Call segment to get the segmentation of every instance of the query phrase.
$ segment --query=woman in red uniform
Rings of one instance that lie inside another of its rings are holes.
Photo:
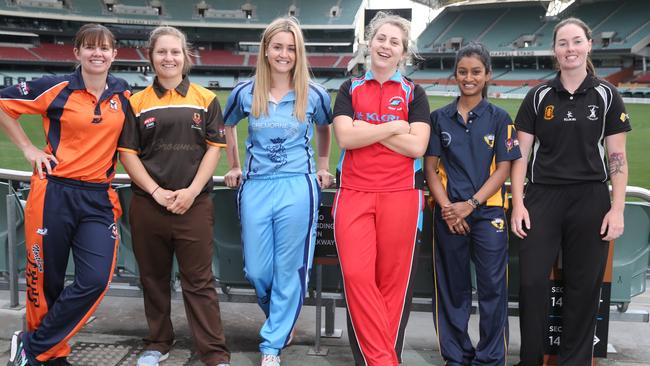
[[[116,55],[115,38],[106,27],[95,24],[88,24],[80,28],[75,38],[73,52],[80,65],[72,75],[46,77],[0,90],[0,124],[9,137],[22,151],[34,169],[25,215],[27,252],[27,291],[26,312],[28,331],[15,333],[12,341],[9,365],[67,365],[65,357],[71,353],[67,341],[78,332],[92,314],[105,294],[112,276],[118,245],[116,223],[121,211],[116,194],[109,186],[115,171],[117,141],[123,126],[129,93],[127,83],[110,75],[109,69]],[[42,115],[47,144],[43,151],[35,147],[26,135],[17,120],[23,114]],[[70,250],[74,254],[75,274],[73,283],[64,288],[65,274]]]
[[[548,317],[549,281],[551,270],[561,249],[563,282],[562,333],[557,365],[586,366],[592,364],[593,343],[602,282],[609,250],[608,242],[623,234],[625,195],[628,173],[626,158],[626,134],[631,128],[622,99],[613,85],[596,77],[589,56],[592,45],[591,31],[585,23],[575,18],[567,18],[554,27],[553,48],[559,71],[554,79],[534,87],[525,98],[515,120],[522,157],[512,166],[512,231],[522,239],[519,256],[521,272],[519,299],[521,339],[520,366],[542,366]],[[612,186],[611,202],[607,184],[609,180]],[[524,181],[527,176],[528,182],[524,193]]]
[[[404,332],[410,308],[410,285],[416,259],[423,205],[423,176],[420,159],[426,149],[430,131],[428,101],[422,88],[403,76],[398,69],[409,55],[410,23],[403,18],[379,12],[371,22],[367,33],[371,65],[364,76],[346,81],[339,90],[334,109],[334,130],[339,145],[343,150],[338,169],[339,188],[333,209],[336,242],[343,275],[346,300],[348,308],[350,340],[357,365],[397,365],[402,349]]]

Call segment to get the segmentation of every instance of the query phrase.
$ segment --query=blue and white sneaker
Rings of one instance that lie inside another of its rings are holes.
[[[280,366],[280,356],[276,355],[267,354],[263,354],[262,357],[261,362],[261,366]]]
[[[26,353],[22,339],[22,331],[16,331],[13,335],[11,341],[11,345],[9,361],[8,360],[7,366],[29,366],[29,362]]]
[[[154,350],[145,350],[142,354],[137,361],[136,366],[158,366],[160,362],[164,361],[169,357],[169,353],[162,354],[161,352]]]

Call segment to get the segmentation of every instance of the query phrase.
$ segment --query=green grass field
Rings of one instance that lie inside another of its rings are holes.
[[[628,104],[627,109],[632,122],[633,131],[628,134],[627,145],[627,150],[630,169],[629,185],[642,187],[650,189],[650,165],[647,160],[650,148],[650,105]],[[5,168],[23,170],[28,170],[29,166],[19,151],[8,139],[5,135],[0,133],[0,168]],[[38,116],[25,116],[20,119],[23,127],[28,135],[37,146],[44,146],[44,133]],[[493,102],[508,111],[513,119],[521,102],[520,100],[493,99]],[[246,136],[246,122],[238,124],[239,149],[242,160],[244,152],[243,143]],[[447,97],[429,97],[430,106],[432,110],[447,104],[453,98]],[[330,162],[330,169],[333,173],[339,157],[339,150],[333,138]],[[216,175],[223,175],[227,170],[227,160],[223,155],[215,172]],[[228,97],[228,91],[221,91],[216,93],[223,105]],[[125,172],[120,166],[119,172]],[[336,97],[332,94],[332,100]]]

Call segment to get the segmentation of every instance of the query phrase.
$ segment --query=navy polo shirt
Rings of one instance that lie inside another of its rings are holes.
[[[480,189],[495,170],[497,162],[516,160],[521,157],[516,136],[514,125],[506,111],[490,103],[485,98],[473,109],[468,114],[468,120],[466,124],[457,109],[458,97],[454,102],[432,112],[430,116],[431,122],[431,135],[426,155],[440,157],[438,172],[446,188],[449,199],[453,202],[465,201],[470,198]],[[486,206],[496,206],[505,207],[505,185],[499,191],[486,202]]]
[[[550,184],[571,184],[585,182],[606,182],[609,178],[608,163],[605,154],[605,137],[615,134],[631,131],[630,121],[622,99],[613,85],[590,74],[585,78],[579,88],[572,95],[562,85],[559,72],[554,79],[539,85],[530,90],[521,105],[515,121],[518,130],[536,136],[527,171],[528,178],[531,183]]]

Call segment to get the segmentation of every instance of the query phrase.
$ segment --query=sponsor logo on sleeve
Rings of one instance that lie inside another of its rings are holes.
[[[505,143],[505,145],[507,152],[510,152],[514,147],[519,146],[519,142],[518,139],[514,138],[508,138]]]
[[[24,82],[21,82],[16,85],[18,89],[20,94],[24,96],[29,94],[30,90],[30,89],[27,83],[23,81]]]
[[[629,120],[629,115],[626,113],[622,112],[619,118],[621,121],[622,122],[624,123]]]

